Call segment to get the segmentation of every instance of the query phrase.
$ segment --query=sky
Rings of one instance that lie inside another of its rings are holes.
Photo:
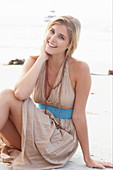
[[[48,15],[48,11],[53,10],[55,10],[57,15],[72,15],[79,19],[84,24],[89,24],[87,23],[94,24],[102,24],[111,25],[112,23],[112,0],[0,0],[0,20],[2,20],[2,21],[14,19],[15,21],[17,20],[21,20],[25,19],[25,18],[31,22],[34,20],[32,19],[41,19],[45,16]]]

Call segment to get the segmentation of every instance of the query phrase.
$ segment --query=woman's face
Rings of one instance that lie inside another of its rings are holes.
[[[65,50],[68,48],[69,44],[69,37],[68,33],[67,28],[65,25],[57,24],[54,25],[47,31],[45,39],[45,50],[48,54],[53,55],[61,56],[61,55],[65,56]]]

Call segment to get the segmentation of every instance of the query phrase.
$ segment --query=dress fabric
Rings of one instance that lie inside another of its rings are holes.
[[[77,140],[76,130],[72,121],[72,119],[61,119],[61,126],[64,128],[58,129],[57,129],[56,125],[53,119],[52,120],[50,115],[53,115],[48,110],[46,115],[44,111],[45,110],[42,110],[37,107],[37,103],[39,103],[44,104],[45,102],[44,90],[45,74],[45,63],[44,63],[41,70],[35,87],[32,96],[33,100],[30,98],[26,99],[23,104],[22,113],[23,117],[22,122],[23,125],[22,130],[22,141],[21,145],[22,147],[22,151],[17,154],[15,159],[15,157],[12,150],[12,152],[13,160],[11,166],[10,164],[10,169],[13,170],[49,170],[49,169],[62,167],[68,162],[75,152],[77,148],[78,144],[78,138]],[[61,108],[66,109],[73,109],[75,98],[75,94],[73,88],[72,88],[70,79],[68,66],[68,62],[66,62],[66,66],[62,84],[61,99]],[[53,106],[58,107],[59,103],[59,87],[60,89],[59,85],[57,88],[53,89],[52,90],[50,95],[47,101],[47,104]],[[54,84],[55,86],[59,81],[60,80],[63,67],[63,63]],[[58,118],[54,118],[56,122],[58,122]],[[8,158],[10,159],[10,153]]]

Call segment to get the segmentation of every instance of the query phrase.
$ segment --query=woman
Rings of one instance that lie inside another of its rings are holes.
[[[106,166],[113,167],[110,163],[92,160],[90,156],[87,125],[86,120],[85,109],[90,89],[91,83],[90,72],[87,64],[72,58],[72,54],[77,47],[80,31],[80,24],[78,20],[70,16],[62,16],[49,23],[47,28],[43,46],[39,57],[29,57],[25,64],[24,63],[22,74],[19,80],[16,84],[13,90],[8,89],[1,92],[0,97],[0,130],[2,135],[2,139],[6,139],[13,146],[21,151],[11,166],[14,169],[49,169],[63,167],[70,159],[76,150],[79,142],[81,146],[85,162],[88,167],[94,167],[103,168]],[[31,93],[33,98],[34,102],[30,98]]]

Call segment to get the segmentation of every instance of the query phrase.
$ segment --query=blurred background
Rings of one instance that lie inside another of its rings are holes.
[[[92,73],[104,74],[108,74],[108,69],[112,69],[112,9],[112,0],[66,0],[68,1],[62,0],[40,0],[42,1],[34,0],[0,0],[0,64],[4,64],[15,58],[25,59],[31,55],[38,55],[40,51],[40,47],[42,44],[47,23],[56,16],[65,15],[71,15],[79,19],[81,23],[82,27],[79,44],[78,43],[78,48],[74,53],[73,57],[86,61],[89,65]]]

